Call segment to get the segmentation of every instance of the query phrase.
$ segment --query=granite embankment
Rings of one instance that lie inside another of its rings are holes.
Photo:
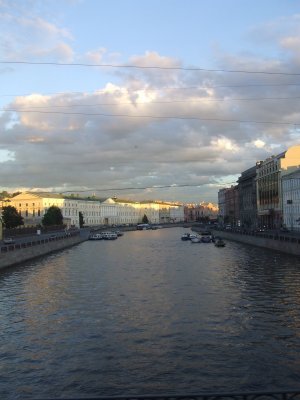
[[[216,236],[220,236],[224,239],[235,241],[251,245],[270,249],[282,252],[293,255],[300,256],[300,236],[294,236],[286,234],[275,233],[269,233],[245,234],[227,231],[221,231],[217,230],[212,232]]]
[[[63,237],[56,237],[32,240],[18,244],[15,244],[3,246],[0,247],[0,270],[2,269],[28,261],[44,255],[70,247],[80,243],[87,239],[87,235],[76,232],[76,233]]]

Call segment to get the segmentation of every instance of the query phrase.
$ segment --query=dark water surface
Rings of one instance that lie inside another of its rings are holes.
[[[211,244],[194,244],[179,240],[185,229],[174,228],[154,231],[128,232],[116,241],[91,241],[16,268],[0,272],[0,306],[1,328],[0,355],[0,399],[79,397],[125,394],[191,393],[209,391],[233,391],[276,390],[300,387],[300,260],[296,257],[231,242],[224,248],[217,248]]]

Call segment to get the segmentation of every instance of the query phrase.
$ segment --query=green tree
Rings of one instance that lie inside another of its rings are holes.
[[[63,224],[63,216],[59,207],[55,206],[51,206],[47,211],[44,216],[42,220],[42,223],[44,226],[61,225]]]
[[[85,222],[84,219],[82,212],[79,212],[79,224],[80,228],[82,228]]]
[[[149,222],[148,218],[146,214],[145,213],[142,219],[142,223],[146,224],[150,223]]]
[[[7,207],[3,207],[2,214],[2,220],[4,225],[7,229],[14,228],[20,226],[24,224],[23,219],[23,218],[18,212],[16,208],[12,206],[5,206]]]

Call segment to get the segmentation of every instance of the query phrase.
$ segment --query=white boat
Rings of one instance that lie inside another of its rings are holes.
[[[191,239],[191,243],[201,243],[201,238],[197,236],[196,237],[192,237]]]
[[[118,236],[116,232],[113,232],[109,231],[107,232],[102,232],[102,236],[104,240],[114,240],[118,238]]]
[[[95,233],[97,234],[93,234],[89,236],[89,240],[103,240],[103,237],[101,233]]]
[[[185,241],[194,239],[198,238],[198,235],[191,233],[185,233],[181,236],[181,240]]]

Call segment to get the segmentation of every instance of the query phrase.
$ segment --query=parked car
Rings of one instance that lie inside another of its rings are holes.
[[[15,242],[15,240],[11,237],[7,237],[9,238],[4,238],[3,241],[4,244],[14,244]]]

